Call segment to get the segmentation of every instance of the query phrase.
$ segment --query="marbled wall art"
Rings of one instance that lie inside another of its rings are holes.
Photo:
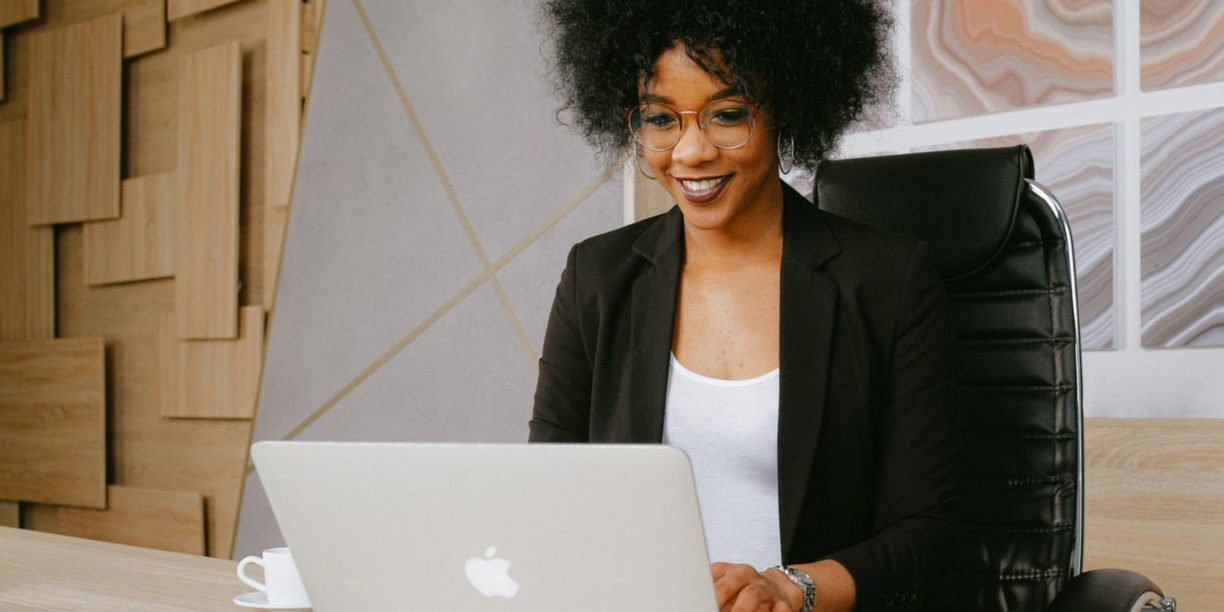
[[[1146,90],[1212,81],[1224,79],[1224,3],[1219,0],[1143,0],[1140,4],[1141,40],[1141,87]]]
[[[1141,125],[1141,268],[1142,346],[1149,348],[1224,346],[1224,108],[1145,118]]]
[[[1115,128],[1111,123],[976,140],[924,148],[918,150],[1011,146],[1022,143],[1030,145],[1035,160],[1036,180],[1054,194],[1066,211],[1072,230],[1076,262],[1081,334],[1084,349],[1090,350],[1111,349],[1115,347],[1115,320],[1113,302],[1114,204]]]
[[[1113,93],[1113,1],[1107,0],[914,0],[911,6],[912,119],[914,123],[953,118],[1046,104],[1074,101],[1106,96]]]

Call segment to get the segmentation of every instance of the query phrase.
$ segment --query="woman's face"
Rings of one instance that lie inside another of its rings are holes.
[[[666,151],[651,151],[643,148],[641,152],[656,178],[680,207],[687,224],[703,229],[723,229],[749,212],[762,210],[772,197],[781,202],[781,190],[776,165],[775,131],[764,111],[758,111],[753,132],[747,143],[739,148],[721,149],[710,143],[698,125],[696,114],[683,114],[683,130],[675,146]],[[658,102],[680,111],[699,111],[711,100],[729,97],[747,100],[719,78],[707,72],[686,55],[683,45],[678,44],[661,55],[657,61],[653,78],[638,89],[641,103]],[[694,181],[715,181],[716,185],[709,189],[710,183],[699,184]]]

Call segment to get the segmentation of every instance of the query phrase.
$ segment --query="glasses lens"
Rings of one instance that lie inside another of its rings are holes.
[[[752,134],[753,126],[753,119],[750,107],[745,103],[732,100],[720,100],[708,104],[702,111],[700,120],[709,141],[716,146],[722,148],[732,148],[740,146],[748,142]]]
[[[647,104],[638,107],[630,116],[630,124],[640,143],[648,149],[658,151],[669,149],[678,141],[681,130],[681,120],[679,116],[669,109],[661,105]]]

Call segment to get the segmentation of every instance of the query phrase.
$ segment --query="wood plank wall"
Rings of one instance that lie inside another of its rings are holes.
[[[122,216],[118,219],[84,224],[85,271],[86,281],[92,285],[174,277],[173,232],[176,208],[175,173],[159,173],[123,180],[121,188]]]
[[[28,106],[26,124],[26,193],[27,220],[32,225],[115,218],[119,216],[120,119],[122,43],[122,13],[111,13],[82,22],[32,33],[28,50],[30,99],[36,101]],[[9,61],[22,61],[18,56]]]
[[[0,342],[0,499],[39,502],[102,509],[106,507],[105,363],[103,340],[95,337]]]
[[[241,105],[241,54],[238,42],[233,41],[190,53],[182,58],[178,67],[177,210],[175,225],[176,299],[175,314],[179,338],[234,338],[237,334],[239,172]]]
[[[0,496],[0,524],[223,557],[230,556],[263,349],[264,306],[271,305],[289,200],[264,206],[273,187],[265,168],[275,167],[275,188],[285,195],[296,163],[296,145],[324,0],[6,0],[0,4],[4,95],[0,107],[0,342],[23,349],[53,338],[99,338],[104,382],[105,450],[93,464],[105,480],[90,485],[87,497],[101,507],[81,510],[19,492]],[[158,323],[177,314],[173,224],[190,198],[229,199],[232,234],[203,240],[192,255],[224,247],[232,254],[232,339],[174,340],[176,356],[184,356],[171,383],[187,381],[172,397],[191,400],[162,405]],[[209,159],[191,160],[199,135],[183,143],[181,124],[201,119],[191,99],[229,100],[227,113],[202,118],[228,134],[226,166],[208,167]],[[228,50],[226,90],[183,76],[195,53],[218,48]],[[49,139],[36,136],[68,126],[83,134],[103,134],[91,146],[114,142],[114,152],[87,152],[68,142],[48,152]],[[79,96],[79,81],[43,67],[92,75],[117,95]],[[221,177],[228,191],[181,193],[200,184],[182,173],[209,172]],[[87,202],[67,193],[106,194],[119,185],[108,207],[64,208]],[[102,421],[95,419],[49,441],[58,444],[83,431],[100,429]],[[49,97],[74,93],[72,110],[50,109]],[[276,121],[269,121],[269,88],[278,90]],[[71,33],[86,26],[100,31],[84,37]],[[265,151],[266,139],[279,139],[272,151]],[[31,129],[38,142],[29,150]]]

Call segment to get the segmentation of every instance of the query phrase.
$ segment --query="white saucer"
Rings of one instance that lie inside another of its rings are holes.
[[[239,606],[250,608],[275,609],[306,609],[306,607],[291,605],[275,605],[268,603],[266,592],[256,591],[243,594],[235,597],[233,602]]]

